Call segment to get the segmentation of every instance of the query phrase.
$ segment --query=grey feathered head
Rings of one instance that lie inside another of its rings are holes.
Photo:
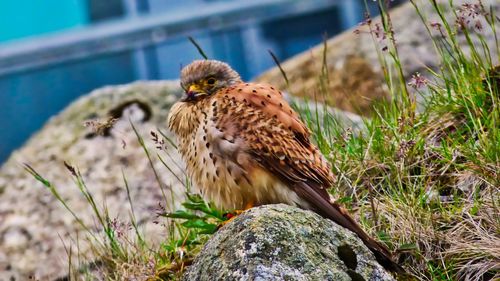
[[[220,89],[242,82],[242,81],[238,73],[231,68],[227,63],[215,60],[196,60],[182,69],[181,74],[181,85],[188,95],[188,98],[191,92],[191,98],[201,95],[194,95],[199,94],[209,95]]]

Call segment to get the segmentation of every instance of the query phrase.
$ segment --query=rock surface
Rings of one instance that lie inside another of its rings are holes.
[[[207,243],[183,276],[183,280],[187,281],[238,280],[256,280],[260,281],[281,280],[360,280],[395,280],[375,259],[371,252],[355,234],[312,212],[285,205],[280,204],[257,207],[245,212],[219,230]]]
[[[379,42],[374,42],[366,26],[360,29],[360,34],[353,33],[358,27],[346,31],[326,41],[326,51],[323,43],[286,61],[281,64],[290,82],[289,90],[292,94],[303,97],[315,98],[325,101],[332,106],[348,111],[368,116],[372,110],[373,103],[389,97],[386,89],[376,49],[380,50],[388,44],[380,38]],[[409,2],[390,11],[394,28],[399,53],[404,70],[404,75],[408,78],[416,72],[426,73],[426,67],[438,70],[440,61],[424,23],[420,19],[411,3]],[[285,89],[286,83],[279,69],[275,67],[259,76],[256,81],[264,81]],[[427,25],[438,21],[439,17],[431,6],[430,1],[416,0],[426,18]],[[496,50],[494,32],[482,21],[483,30],[470,32],[482,35],[491,50]],[[492,5],[496,15],[500,14],[500,0],[483,0],[485,6]],[[464,33],[459,33],[456,38],[467,54],[470,50]],[[445,14],[453,26],[453,10],[448,8]],[[462,1],[454,1],[455,9],[458,9],[463,2],[476,3],[476,1]],[[433,37],[440,38],[439,32],[431,27]],[[444,7],[448,7],[448,0],[437,0]],[[493,61],[498,61],[497,52],[492,52]],[[317,91],[322,88],[327,89],[326,95]],[[380,17],[373,18],[373,24],[380,22]],[[327,77],[327,81],[319,79],[322,75]],[[322,67],[325,59],[327,72]],[[477,42],[477,38],[473,35],[473,39]]]
[[[182,94],[178,82],[139,82],[128,85],[102,88],[76,101],[61,113],[54,117],[19,150],[13,153],[7,162],[0,168],[0,280],[29,280],[30,275],[37,280],[53,280],[67,273],[67,254],[64,247],[71,245],[76,249],[76,237],[79,232],[81,255],[88,252],[83,229],[46,188],[23,169],[22,163],[27,163],[53,184],[68,204],[88,226],[97,231],[99,227],[88,204],[80,193],[63,162],[66,161],[80,170],[90,191],[96,198],[98,208],[105,203],[112,218],[124,223],[129,222],[129,207],[122,175],[122,169],[127,178],[137,220],[148,236],[150,242],[164,237],[163,228],[151,222],[155,217],[155,208],[165,201],[146,156],[129,123],[129,119],[133,122],[151,152],[153,161],[158,171],[167,196],[183,196],[184,187],[158,162],[157,152],[171,165],[177,174],[183,174],[177,166],[182,162],[174,149],[170,147],[164,151],[158,151],[150,137],[150,130],[163,129],[169,107]],[[94,134],[91,128],[84,126],[84,121],[91,119],[106,120],[110,114],[118,118],[112,129],[102,135]]]

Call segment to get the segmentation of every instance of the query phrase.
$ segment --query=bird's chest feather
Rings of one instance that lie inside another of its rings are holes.
[[[271,173],[264,169],[247,153],[246,140],[239,134],[238,127],[234,123],[238,121],[239,107],[232,101],[211,99],[192,114],[199,113],[194,117],[184,117],[183,120],[191,120],[182,124],[185,130],[177,134],[179,151],[185,160],[187,171],[195,186],[206,199],[214,202],[217,206],[227,209],[242,209],[249,205],[258,205],[272,203],[285,203],[293,205],[300,205],[300,200],[294,192],[280,181]],[[243,119],[248,122],[254,118],[251,114]],[[223,122],[229,115],[231,120],[227,122]]]
[[[217,123],[217,117],[211,109],[212,105],[208,105],[202,110],[204,112],[191,121],[195,123],[190,131],[183,135],[178,135],[178,144],[179,150],[186,164],[187,171],[195,186],[206,199],[213,201],[218,205],[225,208],[239,208],[241,204],[245,204],[244,194],[248,188],[247,184],[243,183],[245,170],[241,166],[236,163],[234,159],[231,159],[229,149],[238,149],[237,145],[224,138],[224,134],[219,127]]]

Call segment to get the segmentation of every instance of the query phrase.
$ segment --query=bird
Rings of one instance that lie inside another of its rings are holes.
[[[311,132],[285,99],[282,92],[271,85],[244,82],[238,73],[230,67],[227,63],[215,60],[195,60],[181,70],[180,84],[186,94],[171,107],[167,120],[168,127],[176,137],[179,151],[186,164],[187,173],[203,197],[222,209],[244,210],[254,206],[282,203],[313,211],[355,233],[374,254],[379,263],[389,270],[403,273],[402,267],[392,260],[392,255],[386,246],[369,236],[345,209],[331,199],[327,189],[334,185],[335,177],[328,162],[310,139]]]

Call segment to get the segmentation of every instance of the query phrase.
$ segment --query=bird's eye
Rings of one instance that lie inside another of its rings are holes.
[[[211,85],[215,84],[216,80],[214,78],[210,78],[207,80],[207,84]]]

